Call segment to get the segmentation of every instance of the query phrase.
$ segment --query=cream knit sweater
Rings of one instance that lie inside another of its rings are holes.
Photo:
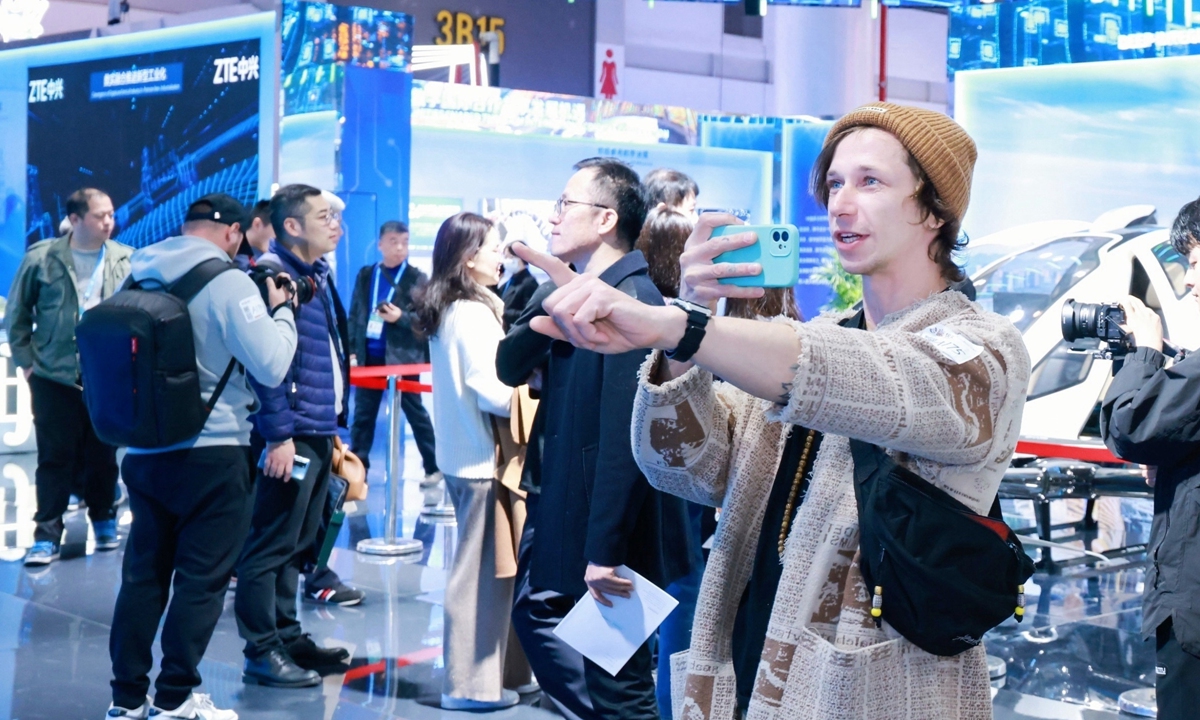
[[[439,469],[447,475],[473,479],[493,478],[496,470],[495,440],[489,414],[509,418],[512,389],[498,381],[495,364],[498,343],[505,336],[496,310],[483,302],[461,300],[453,303],[444,311],[438,331],[430,340],[430,354],[432,369],[433,421],[436,439],[436,458]]]
[[[731,658],[731,635],[738,604],[748,580],[768,497],[791,423],[827,432],[816,458],[811,486],[797,513],[786,547],[783,569],[748,715],[751,720],[802,718],[808,720],[987,720],[992,716],[986,661],[982,646],[948,659],[927,654],[885,626],[878,631],[869,615],[869,595],[857,566],[858,526],[848,436],[885,446],[900,462],[981,513],[988,510],[1016,444],[1029,374],[1029,358],[1020,335],[1007,319],[985,312],[958,293],[945,291],[884,319],[873,333],[836,326],[843,315],[821,317],[804,325],[792,323],[801,341],[793,392],[787,407],[756,399],[698,369],[659,387],[648,380],[661,357],[655,352],[643,367],[632,430],[634,455],[652,486],[724,510],[702,585],[689,652],[672,658],[675,717],[682,720],[728,720],[736,714],[736,689]]]

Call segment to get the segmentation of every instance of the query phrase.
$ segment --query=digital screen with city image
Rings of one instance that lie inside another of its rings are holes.
[[[26,244],[56,236],[59,222],[65,217],[65,199],[78,187],[93,186],[108,192],[116,209],[116,236],[125,243],[138,248],[176,234],[187,204],[209,192],[226,192],[249,204],[257,198],[259,182],[260,39],[238,41],[52,66],[29,67]]]

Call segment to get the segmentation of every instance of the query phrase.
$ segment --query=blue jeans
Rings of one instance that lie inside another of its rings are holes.
[[[688,502],[690,530],[696,537],[693,544],[697,556],[692,563],[693,570],[690,574],[671,583],[665,590],[680,603],[658,629],[658,675],[656,692],[661,717],[665,720],[672,718],[671,687],[671,655],[689,649],[695,612],[705,565],[700,545],[706,538],[701,537],[701,517],[708,508]]]

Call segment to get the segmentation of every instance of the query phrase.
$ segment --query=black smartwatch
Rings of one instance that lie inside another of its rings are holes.
[[[672,298],[667,302],[687,312],[687,326],[683,337],[676,348],[664,353],[669,360],[680,362],[687,362],[697,352],[706,332],[706,327],[713,313],[708,307],[677,298]]]

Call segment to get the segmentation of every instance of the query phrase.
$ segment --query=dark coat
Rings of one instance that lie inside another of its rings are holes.
[[[541,471],[541,498],[536,516],[531,571],[531,585],[577,597],[587,593],[584,577],[588,561],[604,566],[626,565],[661,587],[690,572],[687,510],[682,499],[654,490],[637,467],[632,454],[630,431],[639,369],[649,352],[642,350],[606,356],[556,340],[551,344],[549,367],[542,394],[542,410],[546,416]],[[647,264],[641,253],[634,250],[599,275],[603,281],[648,304],[662,305],[662,297],[647,274]]]
[[[1150,566],[1146,574],[1143,610],[1143,636],[1151,638],[1160,624],[1170,617],[1179,644],[1189,653],[1200,656],[1200,606],[1194,598],[1200,597],[1200,565],[1195,554],[1200,548],[1200,370],[1200,353],[1194,354],[1166,369],[1164,355],[1149,348],[1140,348],[1128,355],[1110,386],[1101,406],[1101,429],[1107,445],[1116,455],[1128,461],[1158,466],[1154,490],[1154,513],[1149,550]]]
[[[384,338],[386,342],[385,364],[417,364],[430,362],[428,341],[417,338],[412,329],[413,292],[428,281],[426,275],[410,263],[406,267],[397,284],[393,301],[402,311],[402,316],[396,323],[384,323]],[[362,267],[357,276],[351,302],[349,317],[349,332],[351,339],[351,353],[357,356],[358,363],[365,366],[367,359],[367,342],[366,333],[369,317],[376,304],[371,296],[375,264]],[[385,273],[380,279],[384,284],[388,281]]]
[[[551,338],[532,329],[529,325],[533,317],[546,314],[541,304],[556,288],[553,282],[548,281],[536,288],[523,311],[508,330],[498,347],[496,361],[497,375],[501,382],[514,388],[526,383],[536,369],[542,369],[543,384],[548,383]],[[544,445],[545,411],[546,404],[540,402],[532,426],[522,473],[521,488],[527,492],[540,494],[541,478],[541,456]],[[540,399],[541,395],[538,391],[530,394]]]
[[[348,366],[344,351],[347,339],[345,313],[337,296],[329,266],[322,257],[310,266],[276,241],[272,241],[271,250],[259,258],[258,265],[274,266],[294,277],[312,277],[317,281],[319,290],[311,301],[301,305],[296,313],[297,346],[291,367],[282,383],[274,387],[265,387],[250,375],[251,384],[262,405],[252,419],[256,430],[269,442],[279,442],[302,435],[329,436],[337,434],[338,426],[345,426],[345,409],[349,395]],[[334,372],[342,375],[342,408],[335,407]],[[338,356],[336,362],[330,350],[331,337],[335,340]]]
[[[539,283],[527,268],[517,273],[504,285],[501,297],[504,305],[503,320],[505,330],[509,330],[525,310],[530,300],[539,287]]]

